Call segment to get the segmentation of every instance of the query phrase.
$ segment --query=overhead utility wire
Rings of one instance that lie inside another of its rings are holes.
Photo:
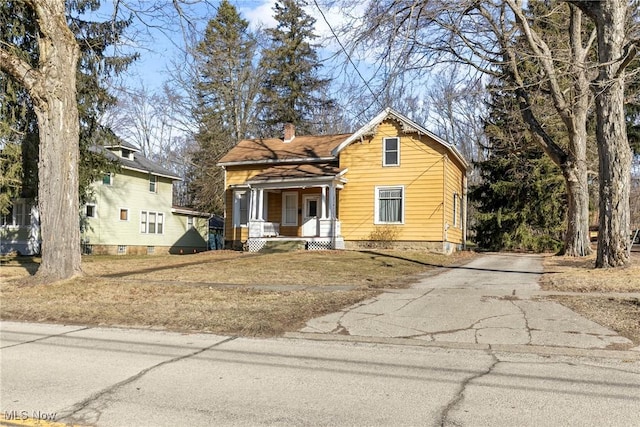
[[[378,97],[371,88],[366,80],[361,73],[344,46],[338,36],[333,29],[319,5],[318,6],[317,0],[313,0],[314,5],[315,5],[332,34],[338,43],[341,49],[346,56],[349,62],[353,67],[357,74],[360,78],[373,97],[374,101],[372,102],[377,102],[379,104],[380,108],[384,108]]]

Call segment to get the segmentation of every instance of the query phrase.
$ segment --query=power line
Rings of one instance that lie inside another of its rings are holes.
[[[346,56],[348,61],[353,67],[357,74],[363,82],[366,87],[373,97],[373,103],[377,102],[381,108],[385,108],[379,100],[378,97],[371,88],[367,80],[363,76],[360,72],[358,68],[336,33],[335,32],[319,5],[318,6],[317,0],[313,0],[313,2],[333,36],[336,40],[345,56]],[[370,105],[365,109],[365,111],[372,106]]]

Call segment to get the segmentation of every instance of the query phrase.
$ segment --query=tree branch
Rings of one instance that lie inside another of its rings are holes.
[[[30,92],[37,84],[40,79],[40,73],[28,63],[0,46],[0,69],[10,75]]]

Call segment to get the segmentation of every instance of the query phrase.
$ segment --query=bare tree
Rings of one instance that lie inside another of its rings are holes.
[[[569,17],[560,21],[569,37],[568,47],[559,44],[559,30],[541,30],[541,25],[520,0],[464,0],[452,3],[444,0],[420,1],[372,1],[367,14],[356,23],[348,23],[354,30],[352,49],[361,48],[377,54],[376,59],[394,58],[398,67],[421,74],[435,66],[442,67],[444,63],[462,64],[487,76],[508,81],[511,86],[506,88],[518,94],[521,114],[539,144],[562,171],[566,183],[568,198],[568,220],[564,249],[567,255],[580,256],[591,254],[588,229],[589,223],[586,147],[587,136],[586,121],[591,95],[588,76],[588,56],[596,34],[585,31],[580,10],[565,4],[555,5],[544,18],[544,24],[557,25],[553,23],[558,14]],[[554,108],[556,116],[560,118],[566,130],[567,142],[557,139],[547,131],[544,115],[538,106],[542,94]]]
[[[630,262],[629,252],[630,214],[629,198],[632,154],[627,138],[624,105],[625,79],[626,66],[635,58],[640,47],[640,40],[627,40],[630,6],[627,2],[616,0],[594,1],[571,1],[596,23],[598,46],[598,75],[594,82],[595,99],[597,122],[597,136],[599,160],[599,184],[600,200],[599,231],[596,267],[611,267],[622,266]]]

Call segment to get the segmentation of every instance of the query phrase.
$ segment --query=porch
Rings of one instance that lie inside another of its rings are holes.
[[[337,168],[327,165],[298,165],[294,168],[283,166],[273,167],[239,185],[230,188],[233,192],[233,225],[236,243],[240,236],[243,249],[253,252],[261,250],[268,246],[281,245],[286,241],[289,245],[300,249],[315,250],[344,248],[344,241],[341,236],[341,224],[337,217],[338,207],[338,193],[346,182]]]

